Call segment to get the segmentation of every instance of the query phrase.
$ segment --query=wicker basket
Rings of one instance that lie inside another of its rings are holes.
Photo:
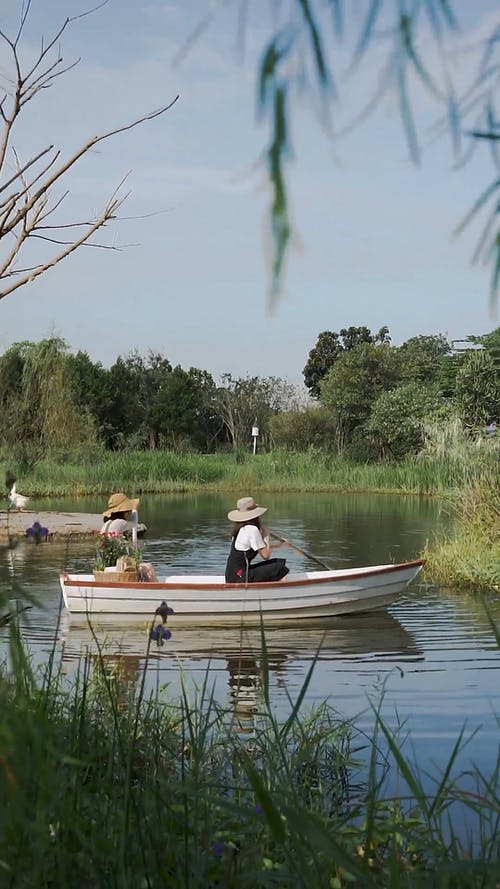
[[[100,571],[95,570],[93,573],[95,581],[109,583],[126,583],[130,582],[132,583],[137,582],[139,578],[139,574],[137,570],[121,571],[112,572]]]

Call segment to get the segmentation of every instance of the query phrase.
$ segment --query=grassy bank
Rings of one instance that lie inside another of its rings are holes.
[[[396,463],[360,464],[320,452],[293,453],[280,451],[255,456],[246,452],[210,455],[190,454],[182,455],[166,451],[137,452],[101,452],[82,462],[73,462],[69,459],[63,462],[43,461],[28,469],[10,462],[5,457],[0,465],[2,474],[8,466],[18,477],[18,487],[22,492],[35,497],[92,495],[107,496],[111,490],[124,489],[135,494],[208,491],[325,492],[373,492],[435,495],[459,490],[477,475],[478,459],[465,460],[454,456],[432,455],[409,459]],[[493,462],[493,454],[484,457]]]
[[[423,554],[427,560],[426,571],[429,577],[440,584],[451,585],[478,590],[500,590],[500,488],[497,471],[482,468],[477,479],[466,486],[455,499],[448,503],[448,507],[457,516],[452,537],[437,536],[434,540],[428,543]]]
[[[351,749],[361,742],[354,729],[325,704],[307,713],[299,708],[308,680],[286,720],[278,723],[269,700],[265,648],[262,652],[263,691],[251,732],[241,732],[233,714],[216,705],[210,695],[210,673],[194,702],[185,691],[179,701],[144,700],[142,687],[130,687],[120,669],[120,658],[82,662],[72,691],[63,688],[56,676],[36,685],[13,633],[13,677],[0,679],[0,794],[0,883],[7,887],[99,886],[127,888],[181,886],[197,889],[281,886],[290,889],[362,887],[496,887],[500,878],[498,824],[499,815],[498,770],[490,777],[476,773],[474,791],[462,789],[454,771],[459,741],[443,774],[436,776],[435,791],[430,798],[424,791],[416,769],[405,759],[395,739],[380,720],[364,759],[370,763],[361,770]],[[410,799],[386,797],[384,779],[389,768],[397,771]],[[460,835],[453,830],[453,813],[458,810],[475,828]]]

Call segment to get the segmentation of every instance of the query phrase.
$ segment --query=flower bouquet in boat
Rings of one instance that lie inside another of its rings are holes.
[[[100,582],[136,582],[139,578],[139,564],[141,560],[141,552],[134,543],[122,535],[112,532],[107,532],[99,535],[97,544],[93,571],[94,579]]]

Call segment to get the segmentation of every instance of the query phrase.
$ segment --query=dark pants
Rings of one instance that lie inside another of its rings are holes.
[[[284,577],[289,573],[289,568],[286,566],[285,559],[279,558],[260,561],[254,564],[250,564],[248,572],[248,582],[252,583],[261,582],[278,581]],[[244,576],[243,582],[247,579]]]

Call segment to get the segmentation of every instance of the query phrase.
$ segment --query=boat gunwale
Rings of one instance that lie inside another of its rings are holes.
[[[208,590],[238,590],[250,588],[255,590],[273,588],[279,584],[279,588],[287,588],[299,586],[310,586],[329,583],[351,579],[355,577],[365,577],[385,574],[406,569],[421,567],[425,565],[426,559],[419,559],[410,561],[375,567],[370,570],[370,566],[366,566],[366,573],[353,575],[352,571],[357,569],[348,569],[343,573],[332,576],[314,577],[275,581],[257,582],[247,584],[239,583],[198,583],[194,581],[190,583],[161,581],[150,582],[136,581],[131,582],[111,581],[82,580],[72,579],[66,570],[60,573],[61,581],[66,587],[113,588],[152,590],[187,590],[191,589]]]

